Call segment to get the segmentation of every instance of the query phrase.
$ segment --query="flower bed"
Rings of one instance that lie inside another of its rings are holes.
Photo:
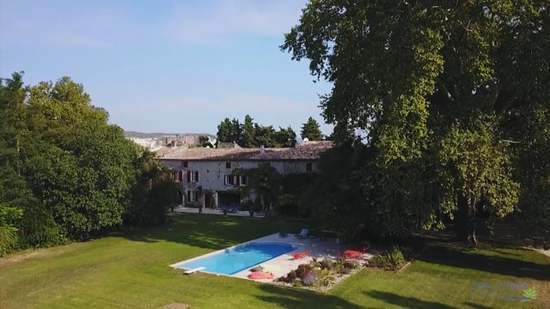
[[[314,259],[308,263],[300,264],[297,269],[291,271],[285,276],[277,278],[274,282],[288,286],[301,287],[307,288],[319,291],[326,291],[333,287],[334,285],[365,266],[366,261],[361,258],[351,260],[351,259],[340,258],[335,260],[326,258],[321,260]]]

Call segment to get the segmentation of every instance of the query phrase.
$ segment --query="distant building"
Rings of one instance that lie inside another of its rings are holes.
[[[215,136],[208,134],[193,133],[181,134],[159,133],[144,133],[128,131],[124,133],[128,139],[152,151],[158,151],[165,147],[179,147],[188,148],[195,147],[212,146],[216,144],[216,140]]]
[[[308,142],[293,148],[218,148],[214,149],[206,148],[163,148],[157,152],[160,160],[173,171],[175,180],[181,184],[182,204],[189,206],[212,207],[216,208],[223,207],[237,207],[241,200],[238,189],[239,186],[246,186],[248,181],[245,176],[235,176],[235,169],[249,169],[256,168],[262,163],[268,163],[282,175],[305,173],[316,173],[319,169],[318,163],[321,153],[332,147],[332,142],[324,141]]]

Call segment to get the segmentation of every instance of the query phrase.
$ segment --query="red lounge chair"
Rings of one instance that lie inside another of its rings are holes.
[[[362,257],[363,253],[359,251],[353,250],[347,250],[343,253],[343,257],[346,259],[358,259]]]
[[[297,252],[296,252],[292,254],[293,260],[296,260],[304,258],[310,255],[309,252],[305,251],[299,251]]]
[[[265,272],[261,271],[255,271],[257,272],[253,272],[250,274],[248,276],[249,279],[257,280],[268,279],[273,279],[274,277],[272,273]]]

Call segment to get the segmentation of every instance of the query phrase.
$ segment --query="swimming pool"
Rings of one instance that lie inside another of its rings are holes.
[[[284,254],[292,251],[296,249],[293,245],[281,242],[250,242],[231,248],[225,250],[214,254],[201,257],[175,265],[176,268],[185,269],[193,269],[205,267],[202,271],[228,275],[232,275],[246,269]]]

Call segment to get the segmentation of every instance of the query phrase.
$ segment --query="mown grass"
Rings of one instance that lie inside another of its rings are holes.
[[[167,266],[172,263],[277,231],[296,232],[301,223],[290,221],[272,221],[244,218],[230,218],[215,216],[186,215],[175,217],[170,224],[162,227],[131,231],[87,242],[17,254],[0,260],[0,308],[156,308],[173,303],[184,303],[196,308],[385,308],[398,307],[421,308],[550,308],[550,259],[533,251],[516,248],[498,247],[473,250],[464,250],[437,244],[430,247],[404,272],[399,273],[365,270],[341,283],[327,294],[321,294],[310,291],[257,283],[240,279],[199,274],[184,276]],[[535,287],[538,299],[523,303],[519,298],[524,287]]]

